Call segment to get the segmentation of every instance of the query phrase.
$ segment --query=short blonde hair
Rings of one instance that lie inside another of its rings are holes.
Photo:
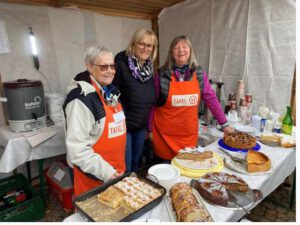
[[[197,61],[195,57],[193,48],[191,43],[188,37],[184,35],[180,35],[180,36],[175,37],[172,41],[170,45],[167,58],[164,64],[161,68],[168,69],[169,69],[171,72],[174,65],[173,52],[174,47],[181,41],[183,41],[189,46],[190,50],[190,55],[188,59],[188,62],[189,68],[197,67],[198,65]]]
[[[135,55],[134,53],[134,49],[138,42],[139,42],[148,37],[150,38],[153,46],[153,49],[151,54],[150,59],[152,62],[156,59],[157,55],[158,40],[155,34],[152,30],[144,28],[139,28],[134,34],[129,44],[126,49],[126,55]]]

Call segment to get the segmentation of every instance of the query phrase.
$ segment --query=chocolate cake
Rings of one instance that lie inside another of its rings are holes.
[[[232,174],[217,172],[212,172],[214,173],[209,173],[200,178],[198,182],[196,182],[194,188],[199,192],[201,196],[210,202],[219,205],[223,206],[227,206],[228,204],[229,199],[228,197],[227,190],[246,192],[248,191],[248,185],[245,181],[238,177]]]

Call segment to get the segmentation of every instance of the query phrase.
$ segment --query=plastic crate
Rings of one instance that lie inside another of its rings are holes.
[[[0,211],[0,221],[5,222],[24,222],[37,221],[43,218],[45,214],[45,209],[43,201],[40,195],[37,195],[34,189],[26,178],[22,174],[18,174],[13,176],[0,180],[0,194],[6,193],[10,191],[14,190],[18,188],[22,188],[26,193],[26,198],[27,200],[18,204],[13,207]]]
[[[74,193],[72,184],[68,167],[63,163],[60,162],[56,162],[52,164],[50,168],[46,169],[46,179],[49,186],[50,191],[54,194],[62,205],[65,210],[70,210],[74,208],[73,203],[73,201]]]

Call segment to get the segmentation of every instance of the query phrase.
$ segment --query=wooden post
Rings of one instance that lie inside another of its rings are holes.
[[[8,125],[8,122],[6,112],[4,109],[4,103],[0,104],[2,105],[2,113],[4,116],[4,120],[6,125]],[[1,76],[1,72],[0,74],[0,97],[3,96],[3,85]]]
[[[294,73],[292,86],[291,97],[290,104],[292,108],[292,115],[295,127],[296,125],[296,65],[295,68]]]
[[[155,17],[153,17],[151,21],[152,21],[152,29],[155,34],[156,34],[158,40],[159,38],[158,23],[158,19],[156,15]],[[158,44],[157,56],[156,60],[154,62],[154,71],[157,71],[157,69],[159,65],[159,41]]]

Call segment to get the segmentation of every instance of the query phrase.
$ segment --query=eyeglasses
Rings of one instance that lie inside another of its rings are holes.
[[[110,66],[111,71],[112,70],[115,70],[116,68],[115,64],[105,65],[100,65],[92,63],[92,65],[98,66],[100,69],[100,71],[107,71]]]
[[[152,49],[153,47],[153,45],[152,44],[148,44],[141,42],[137,42],[139,46],[143,48]]]

